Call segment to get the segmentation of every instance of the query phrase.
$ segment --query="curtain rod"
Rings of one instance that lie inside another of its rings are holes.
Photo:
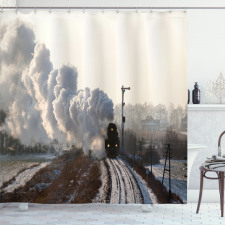
[[[32,7],[28,6],[29,7],[22,6],[24,7],[17,6],[19,7],[0,7],[2,9],[23,9],[57,9],[77,9],[75,10],[82,9],[93,10],[102,9],[111,10],[109,9],[118,10],[126,10],[130,9],[137,10],[154,10],[158,9],[162,10],[167,9],[172,10],[206,10],[221,9],[225,9],[225,5],[224,7],[113,7],[107,7],[109,6],[103,7],[98,6],[96,7],[85,6],[83,7],[74,7],[70,6],[66,7],[46,7],[47,6],[43,7],[42,6],[34,7],[36,6]]]

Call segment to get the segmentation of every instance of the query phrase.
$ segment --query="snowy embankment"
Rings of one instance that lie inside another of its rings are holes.
[[[107,197],[107,192],[109,187],[108,186],[110,182],[109,180],[110,178],[108,177],[106,165],[105,167],[104,163],[102,159],[99,164],[100,164],[100,169],[101,175],[100,179],[102,183],[101,187],[99,188],[99,192],[95,198],[92,202],[95,203],[100,203],[98,202],[105,203],[106,203]]]
[[[186,161],[184,160],[171,160],[171,191],[179,196],[183,201],[185,204],[187,201],[187,179],[185,176],[185,175],[187,172],[185,168],[185,165]],[[160,164],[154,165],[152,166],[154,176],[160,181],[162,181],[164,165],[165,160],[160,160]],[[164,181],[164,185],[167,189],[169,192],[169,173],[167,172],[166,171]],[[148,166],[149,170],[151,170],[151,168],[152,167]]]
[[[141,176],[134,170],[127,164],[129,163],[127,163],[122,160],[119,160],[123,163],[129,168],[131,172],[134,176],[142,193],[143,198],[144,202],[144,204],[150,204],[154,203],[152,204],[158,203],[156,195],[155,195],[150,187],[149,188],[145,180],[143,180]]]
[[[24,171],[18,174],[12,182],[8,186],[3,189],[4,192],[12,192],[16,189],[20,187],[25,185],[29,180],[31,180],[34,175],[40,170],[50,164],[51,163],[46,162],[45,163],[41,163],[40,165],[27,169]]]

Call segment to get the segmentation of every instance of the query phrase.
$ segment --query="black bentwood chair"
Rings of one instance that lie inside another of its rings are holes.
[[[208,168],[201,166],[200,167],[200,188],[199,195],[198,204],[196,212],[197,214],[199,211],[202,197],[203,187],[203,182],[204,178],[214,180],[218,180],[219,186],[220,199],[220,203],[221,217],[225,216],[224,215],[224,182],[225,164],[225,157],[223,161],[219,163],[218,161],[213,162],[214,168]],[[225,133],[225,131],[223,131],[219,137],[218,144],[218,148],[219,156],[221,156],[221,139],[222,137]],[[217,176],[218,177],[210,177],[206,176],[207,171],[208,172],[215,172]]]

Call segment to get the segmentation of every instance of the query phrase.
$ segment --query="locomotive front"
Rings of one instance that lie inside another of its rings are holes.
[[[118,156],[120,144],[119,139],[117,128],[115,124],[111,123],[109,123],[107,130],[107,139],[105,141],[105,148],[107,156],[107,157],[112,158],[116,158]]]

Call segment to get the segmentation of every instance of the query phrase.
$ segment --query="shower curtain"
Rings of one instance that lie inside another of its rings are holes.
[[[185,203],[187,199],[186,188],[187,158],[187,39],[186,13],[182,12],[105,12],[48,12],[44,11],[14,13],[6,11],[0,15],[0,168],[0,198],[1,202],[72,203],[136,203],[140,204],[163,203]]]

